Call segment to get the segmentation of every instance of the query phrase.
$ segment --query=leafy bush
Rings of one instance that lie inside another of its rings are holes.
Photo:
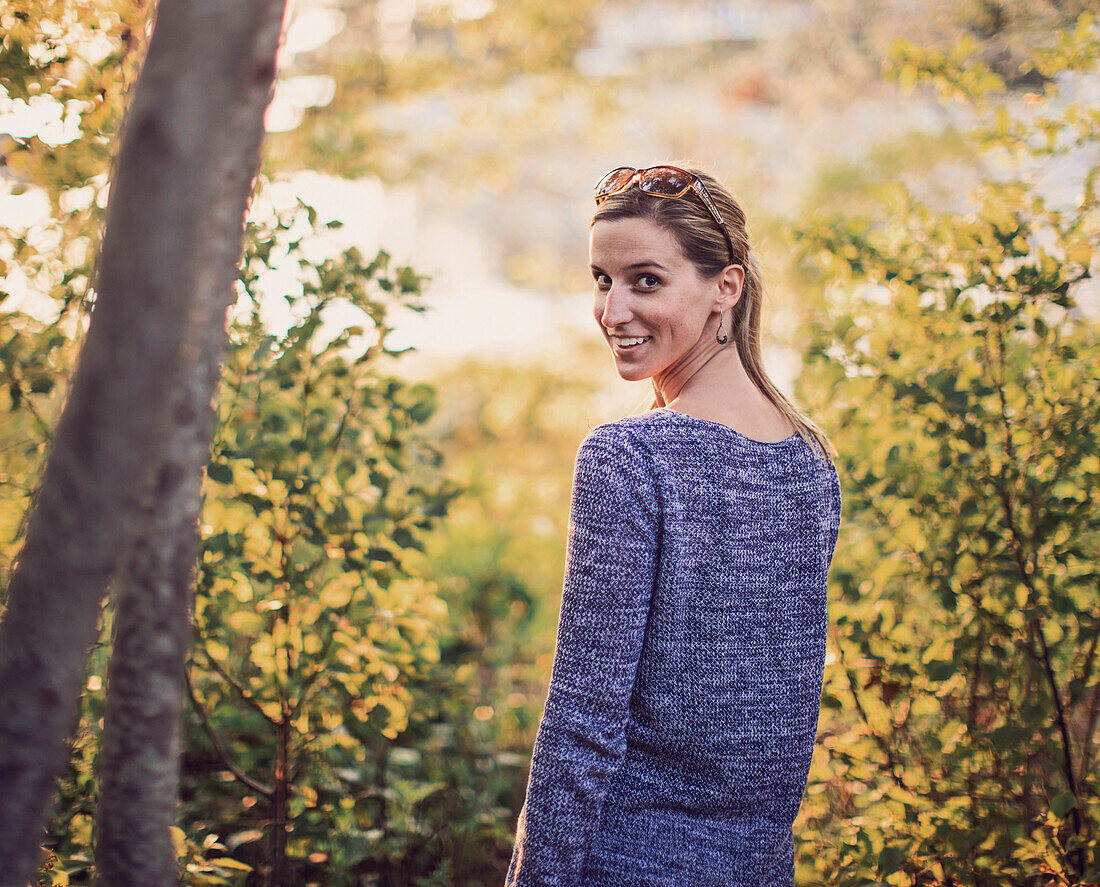
[[[419,755],[400,741],[413,719],[426,717],[422,698],[436,665],[447,606],[407,562],[458,490],[439,475],[440,455],[414,430],[434,412],[434,391],[387,375],[380,366],[398,353],[388,347],[387,311],[396,305],[420,310],[421,280],[410,268],[393,268],[385,252],[366,262],[354,248],[316,265],[302,256],[302,239],[319,228],[312,209],[301,207],[280,213],[273,224],[253,223],[241,280],[252,309],[232,327],[219,404],[219,424],[207,477],[195,614],[196,640],[190,668],[191,702],[205,741],[193,732],[185,762],[191,777],[186,809],[196,832],[215,824],[227,847],[265,877],[272,868],[279,884],[328,870],[327,884],[357,883],[356,872],[383,869],[416,841],[415,806],[441,785],[403,773],[394,765]],[[261,316],[257,284],[273,260],[298,262],[300,291],[285,295],[294,320],[286,335],[271,334]]]
[[[945,95],[966,99],[983,124],[972,136],[1001,171],[979,176],[966,213],[942,213],[920,205],[900,183],[882,190],[883,218],[810,222],[796,232],[832,298],[835,316],[818,324],[802,386],[839,447],[847,515],[831,579],[832,654],[824,688],[822,724],[805,810],[809,839],[801,847],[801,866],[827,883],[849,885],[1069,885],[1100,880],[1097,846],[1100,811],[1092,752],[1100,700],[1097,658],[1100,536],[1100,359],[1097,314],[1080,301],[1097,268],[1100,109],[1065,100],[1060,90],[1075,77],[1095,77],[1100,37],[1088,16],[1033,63],[1049,79],[1044,93],[1013,103],[996,75],[968,55],[899,46],[896,71],[909,83],[930,82]],[[1080,188],[1072,197],[1046,193],[1041,171],[1056,160]]]

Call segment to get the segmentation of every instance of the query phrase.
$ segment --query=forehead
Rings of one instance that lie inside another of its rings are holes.
[[[680,264],[686,261],[679,244],[672,232],[649,219],[639,218],[627,218],[611,220],[599,220],[592,225],[590,232],[590,261],[602,268],[630,265],[652,261],[668,266]]]

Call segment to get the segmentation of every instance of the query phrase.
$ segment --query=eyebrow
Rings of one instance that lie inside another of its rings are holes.
[[[645,268],[653,268],[668,272],[669,269],[657,262],[653,261],[645,261],[643,262],[633,263],[625,267],[624,271],[633,271]],[[603,272],[603,269],[593,263],[590,267],[593,272],[598,271]]]

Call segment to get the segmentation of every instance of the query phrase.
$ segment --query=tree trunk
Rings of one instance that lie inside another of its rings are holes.
[[[275,767],[274,772],[274,796],[272,801],[273,823],[272,838],[272,863],[270,887],[287,887],[286,854],[289,790],[289,769],[288,765],[290,724],[288,708],[284,705],[284,710],[277,726]]]
[[[192,588],[199,545],[200,488],[209,451],[214,415],[212,400],[219,376],[225,316],[224,304],[220,313],[211,316],[201,362],[193,376],[177,389],[170,421],[174,432],[159,474],[142,499],[130,549],[113,580],[115,612],[98,771],[99,790],[95,854],[98,883],[104,887],[139,884],[160,887],[179,883],[176,853],[169,829],[175,824],[181,742],[185,660],[191,637]]]
[[[96,623],[106,585],[119,563],[141,564],[142,582],[159,590],[148,598],[127,591],[119,620],[132,627],[158,606],[152,600],[162,593],[176,611],[157,615],[165,637],[129,642],[132,628],[118,628],[124,661],[112,669],[118,733],[145,730],[161,763],[150,787],[161,799],[135,803],[135,817],[164,817],[174,792],[182,665],[180,611],[187,612],[187,594],[178,594],[184,543],[168,539],[165,551],[151,552],[149,528],[122,562],[143,502],[163,483],[159,494],[176,503],[193,494],[196,471],[177,461],[183,444],[166,453],[166,445],[181,426],[197,433],[212,392],[201,395],[199,380],[208,364],[212,324],[222,327],[240,250],[243,216],[262,141],[262,115],[269,99],[285,0],[163,0],[145,64],[123,132],[99,263],[95,307],[71,391],[56,430],[23,545],[10,582],[0,632],[0,887],[23,887],[32,876],[57,777],[64,767],[89,647],[96,641]],[[135,670],[123,663],[134,650],[158,663],[138,684],[150,704],[127,700]],[[144,725],[118,723],[119,712],[143,711]],[[111,791],[130,789],[133,779],[110,777]],[[115,768],[130,763],[119,755],[115,750]],[[177,593],[163,593],[170,580]]]
[[[151,532],[137,538],[114,583],[115,617],[98,769],[98,794],[95,856],[98,881],[104,887],[127,884],[176,885],[180,877],[170,830],[175,821],[178,781],[183,660],[190,640],[189,597],[197,546],[193,499],[197,504],[202,474],[186,473],[187,460],[181,457],[178,463],[165,465],[161,473],[162,498],[149,497],[140,511]],[[192,444],[199,445],[198,435],[193,433]]]

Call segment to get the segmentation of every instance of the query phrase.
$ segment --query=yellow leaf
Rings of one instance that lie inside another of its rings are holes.
[[[228,657],[228,647],[223,643],[209,639],[206,644],[206,652],[212,659],[223,663]]]
[[[249,635],[253,635],[261,631],[264,626],[264,620],[260,615],[254,612],[242,610],[232,613],[227,617],[227,621],[234,630],[242,634]]]
[[[86,814],[77,814],[72,817],[69,828],[70,838],[73,843],[79,846],[90,846],[91,842],[92,821],[90,816]]]
[[[253,870],[251,866],[234,859],[226,857],[221,857],[208,860],[211,865],[215,865],[219,867],[249,872]]]
[[[934,696],[928,695],[920,695],[915,698],[912,704],[911,709],[912,714],[917,717],[936,714],[940,711],[940,703]]]
[[[354,590],[345,583],[337,582],[331,582],[326,584],[320,595],[320,601],[323,606],[329,608],[337,608],[345,606],[350,602]]]
[[[177,857],[182,857],[186,855],[186,834],[180,827],[171,827],[170,831]]]

